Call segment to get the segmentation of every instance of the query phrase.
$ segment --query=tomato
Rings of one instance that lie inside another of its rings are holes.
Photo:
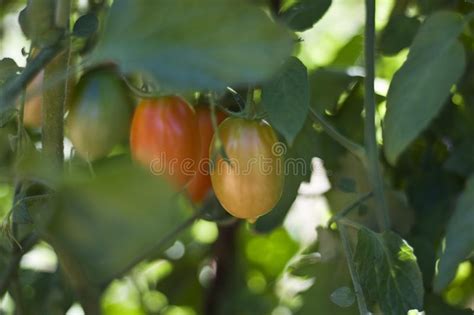
[[[71,108],[67,121],[68,135],[77,153],[84,158],[90,160],[94,160],[106,156],[118,144],[127,139],[129,130],[132,107],[132,101],[128,92],[125,84],[111,67],[96,69],[82,76],[73,93]]]
[[[179,187],[183,187],[195,174],[201,148],[197,118],[194,109],[183,99],[177,96],[167,96],[154,99],[146,99],[141,101],[134,114],[132,122],[130,137],[131,152],[134,159],[150,169],[155,175],[165,175]]]
[[[33,128],[40,128],[42,123],[42,102],[43,98],[42,95],[42,91],[44,71],[41,71],[29,84],[26,89],[26,97],[25,101],[24,110],[23,120],[26,127]]]
[[[202,202],[212,187],[209,172],[210,159],[209,158],[209,149],[214,133],[211,117],[211,112],[208,106],[198,106],[196,109],[196,115],[197,115],[201,146],[200,155],[196,171],[196,174],[189,183],[187,187],[189,197],[190,197],[193,202],[198,203]],[[226,116],[222,111],[216,111],[217,124],[221,123],[226,117]]]
[[[216,196],[224,208],[235,217],[246,219],[252,222],[272,209],[280,199],[282,193],[284,178],[283,169],[283,157],[277,149],[279,145],[278,138],[270,125],[263,120],[248,120],[240,118],[228,118],[218,128],[223,147],[229,159],[227,162],[219,154],[214,166],[211,171],[211,181]],[[210,148],[212,157],[214,150],[215,135]]]

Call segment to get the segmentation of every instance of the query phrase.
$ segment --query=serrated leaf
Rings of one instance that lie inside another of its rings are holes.
[[[73,34],[74,36],[83,37],[89,37],[95,33],[98,29],[99,25],[99,23],[98,19],[96,15],[92,13],[89,13],[82,16],[78,19],[74,25],[73,30]]]
[[[346,308],[352,306],[355,302],[355,296],[352,290],[348,287],[341,287],[337,289],[330,295],[330,297],[331,301],[337,305],[343,308]]]
[[[277,129],[285,138],[291,146],[296,136],[304,125],[309,109],[309,88],[307,70],[303,63],[297,57],[290,57],[285,64],[280,72],[262,87],[262,103],[269,116],[269,119],[273,127]]]
[[[385,116],[384,141],[385,154],[390,163],[394,164],[399,156],[407,147],[428,125],[433,118],[438,114],[449,95],[451,87],[458,81],[464,71],[466,60],[464,48],[457,38],[463,29],[464,22],[462,16],[456,13],[448,12],[438,12],[429,17],[422,25],[413,42],[407,60],[401,68],[395,75],[390,86],[387,98],[387,112]]]
[[[324,15],[332,4],[332,0],[298,0],[288,8],[281,12],[280,11],[280,16],[287,25],[294,30],[299,31],[303,31],[312,28],[314,24],[318,22]]]
[[[57,197],[40,211],[31,214],[40,233],[53,247],[59,256],[59,260],[76,288],[85,285],[96,287],[101,287],[133,266],[139,258],[155,249],[155,246],[182,222],[176,194],[161,177],[149,175],[147,171],[117,162],[97,169],[95,178],[76,176],[66,179],[57,190]]]
[[[166,87],[186,89],[222,89],[228,86],[259,82],[269,78],[291,53],[293,41],[289,33],[281,26],[272,22],[261,9],[244,1],[222,0],[177,0],[173,1],[159,0],[154,1],[142,0],[131,1],[125,0],[115,0],[112,6],[96,51],[93,54],[91,62],[112,61],[118,64],[125,72],[140,71],[153,76],[159,84]]]
[[[9,79],[13,77],[21,70],[20,68],[13,59],[9,58],[4,58],[0,60],[0,83],[4,82]]]
[[[474,176],[471,176],[467,182],[466,187],[464,191],[459,198],[455,211],[450,220],[447,228],[445,249],[440,259],[437,276],[435,278],[434,285],[435,291],[440,292],[447,287],[454,277],[456,273],[458,265],[468,257],[474,250],[474,234],[472,230],[474,225]]]
[[[354,261],[367,302],[372,307],[378,304],[384,315],[394,315],[407,314],[408,311],[413,309],[422,310],[424,293],[422,278],[413,249],[401,238],[396,234],[390,231],[379,234],[365,228],[361,228],[358,233],[358,241],[354,257]]]

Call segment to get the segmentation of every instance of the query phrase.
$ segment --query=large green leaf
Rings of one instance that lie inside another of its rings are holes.
[[[137,260],[154,250],[155,246],[180,224],[181,217],[175,192],[160,178],[149,175],[147,171],[117,163],[113,163],[96,170],[96,177],[73,176],[65,181],[58,189],[56,197],[47,208],[37,209],[31,214],[41,234],[53,247],[57,253],[60,261],[76,288],[85,284],[100,287],[129,269]]]
[[[297,57],[290,57],[285,64],[282,70],[270,81],[263,85],[262,90],[262,99],[263,105],[268,114],[272,125],[284,136],[288,143],[292,144],[296,136],[303,126],[309,110],[309,88],[307,70],[303,63]]]
[[[297,31],[303,31],[312,28],[314,24],[322,18],[329,8],[331,6],[332,0],[298,0],[292,1],[292,5],[280,12],[281,17],[289,27]]]
[[[452,86],[458,81],[462,74],[466,64],[464,48],[457,39],[463,28],[464,22],[462,16],[456,13],[446,12],[438,12],[429,17],[424,23],[413,41],[407,61],[395,75],[390,87],[387,98],[387,112],[385,117],[384,146],[387,159],[394,164],[399,156],[407,147],[428,125],[440,110],[448,97]]]
[[[451,281],[455,275],[459,264],[468,257],[470,253],[474,252],[474,234],[472,230],[474,226],[474,176],[471,176],[464,191],[459,198],[455,211],[448,224],[446,236],[446,243],[444,252],[441,257],[439,264],[439,270],[434,282],[434,287],[437,292],[441,292]]]
[[[222,0],[203,0],[199,1],[189,0],[137,0],[133,1],[123,0],[115,0],[105,25],[100,41],[91,61],[96,62],[107,60],[117,62],[125,72],[140,71],[150,74],[156,78],[162,86],[177,88],[197,88],[218,89],[230,85],[258,82],[269,78],[290,54],[292,47],[292,38],[284,28],[270,20],[268,16],[259,8],[244,1]]]
[[[416,258],[411,247],[401,238],[396,234],[390,231],[382,234],[375,233],[370,230],[365,228],[360,228],[358,235],[358,240],[354,258],[357,270],[368,304],[373,307],[377,304],[385,315],[394,315],[407,314],[408,310],[416,309],[421,311],[423,308],[423,303],[424,291],[421,273],[418,266]]]

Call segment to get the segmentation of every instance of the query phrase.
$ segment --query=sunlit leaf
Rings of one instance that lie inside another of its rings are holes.
[[[361,228],[358,233],[358,240],[354,258],[356,267],[367,302],[371,306],[378,304],[383,313],[387,315],[395,315],[404,314],[413,309],[422,310],[424,293],[422,278],[413,249],[401,238],[396,234],[390,231],[379,234],[371,231],[365,228]]]
[[[92,57],[92,62],[111,61],[116,62],[126,72],[139,71],[152,75],[162,86],[187,89],[211,88],[220,89],[229,86],[262,81],[273,74],[290,54],[292,47],[292,38],[283,27],[271,21],[261,9],[244,1],[222,0],[176,0],[172,1],[162,0],[149,1],[145,0],[130,1],[126,0],[116,0],[112,6],[101,39],[95,52]]]

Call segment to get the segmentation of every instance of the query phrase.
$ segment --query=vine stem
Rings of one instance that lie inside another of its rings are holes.
[[[349,213],[360,205],[367,200],[373,196],[373,192],[369,192],[363,195],[351,204],[345,208],[334,215],[328,222],[328,226],[329,226],[334,223],[336,223],[341,219],[348,215]]]
[[[357,272],[353,257],[352,251],[347,232],[346,228],[343,224],[339,224],[338,228],[342,243],[346,258],[350,274],[353,284],[358,304],[359,311],[361,315],[367,315],[371,313],[368,310],[367,305],[360,282],[359,276]]]
[[[313,120],[319,123],[327,134],[337,142],[343,147],[354,155],[365,165],[367,165],[367,156],[364,147],[354,142],[342,134],[333,126],[320,114],[313,109],[310,109],[310,113]]]
[[[366,0],[366,16],[365,39],[365,66],[366,70],[365,87],[365,146],[367,154],[367,167],[369,180],[373,188],[376,205],[376,214],[379,227],[382,232],[390,228],[390,221],[388,213],[388,209],[384,194],[383,181],[381,174],[379,162],[379,156],[376,138],[375,115],[375,92],[374,88],[375,72],[375,12],[376,0]]]

